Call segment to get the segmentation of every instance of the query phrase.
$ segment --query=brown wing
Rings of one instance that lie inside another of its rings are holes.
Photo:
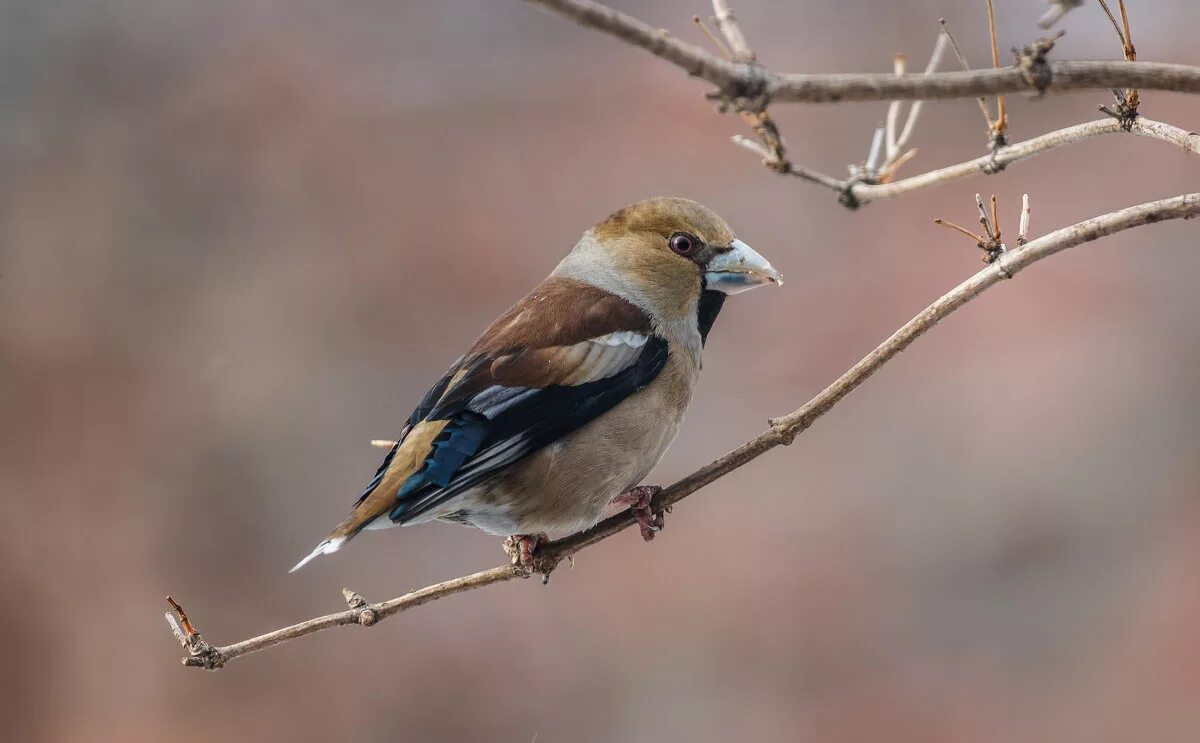
[[[405,523],[560,437],[590,422],[654,379],[667,359],[667,343],[653,334],[650,319],[631,303],[607,292],[570,279],[550,278],[497,319],[470,349],[431,390],[409,420],[410,433],[388,456],[342,529],[348,535],[385,512],[394,522]]]

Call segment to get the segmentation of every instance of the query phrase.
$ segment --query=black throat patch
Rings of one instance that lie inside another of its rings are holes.
[[[697,324],[702,340],[702,344],[706,342],[707,337],[721,310],[726,298],[725,293],[713,290],[703,289],[698,303],[697,318]]]

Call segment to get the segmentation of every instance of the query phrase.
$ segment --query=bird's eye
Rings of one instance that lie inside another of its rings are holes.
[[[699,242],[696,238],[684,233],[675,233],[669,240],[669,245],[672,251],[682,256],[690,256],[694,254],[699,246]]]

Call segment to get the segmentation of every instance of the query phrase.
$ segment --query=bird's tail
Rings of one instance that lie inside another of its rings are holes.
[[[331,554],[339,550],[344,544],[355,536],[366,526],[360,509],[356,508],[346,519],[341,522],[326,539],[319,543],[313,551],[290,569],[288,573],[294,573],[309,562],[320,555]],[[367,519],[368,522],[373,519]]]
[[[402,442],[394,446],[374,478],[349,515],[306,557],[294,566],[289,572],[295,572],[317,556],[335,552],[366,527],[376,528],[372,524],[383,525],[388,513],[395,507],[397,495],[411,478],[419,475],[434,450],[435,441],[449,422],[445,420],[419,423],[405,434]],[[412,484],[419,485],[420,480],[414,480]]]
[[[325,554],[330,554],[337,551],[346,540],[343,538],[331,537],[320,542],[314,550],[309,555],[305,557],[289,570],[289,573],[293,573],[318,556]]]

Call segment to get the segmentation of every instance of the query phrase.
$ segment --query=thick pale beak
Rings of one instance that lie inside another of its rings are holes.
[[[744,242],[735,239],[730,244],[731,250],[716,255],[708,262],[705,273],[706,288],[729,294],[734,294],[766,284],[771,283],[782,285],[782,275],[772,267],[768,261]]]

